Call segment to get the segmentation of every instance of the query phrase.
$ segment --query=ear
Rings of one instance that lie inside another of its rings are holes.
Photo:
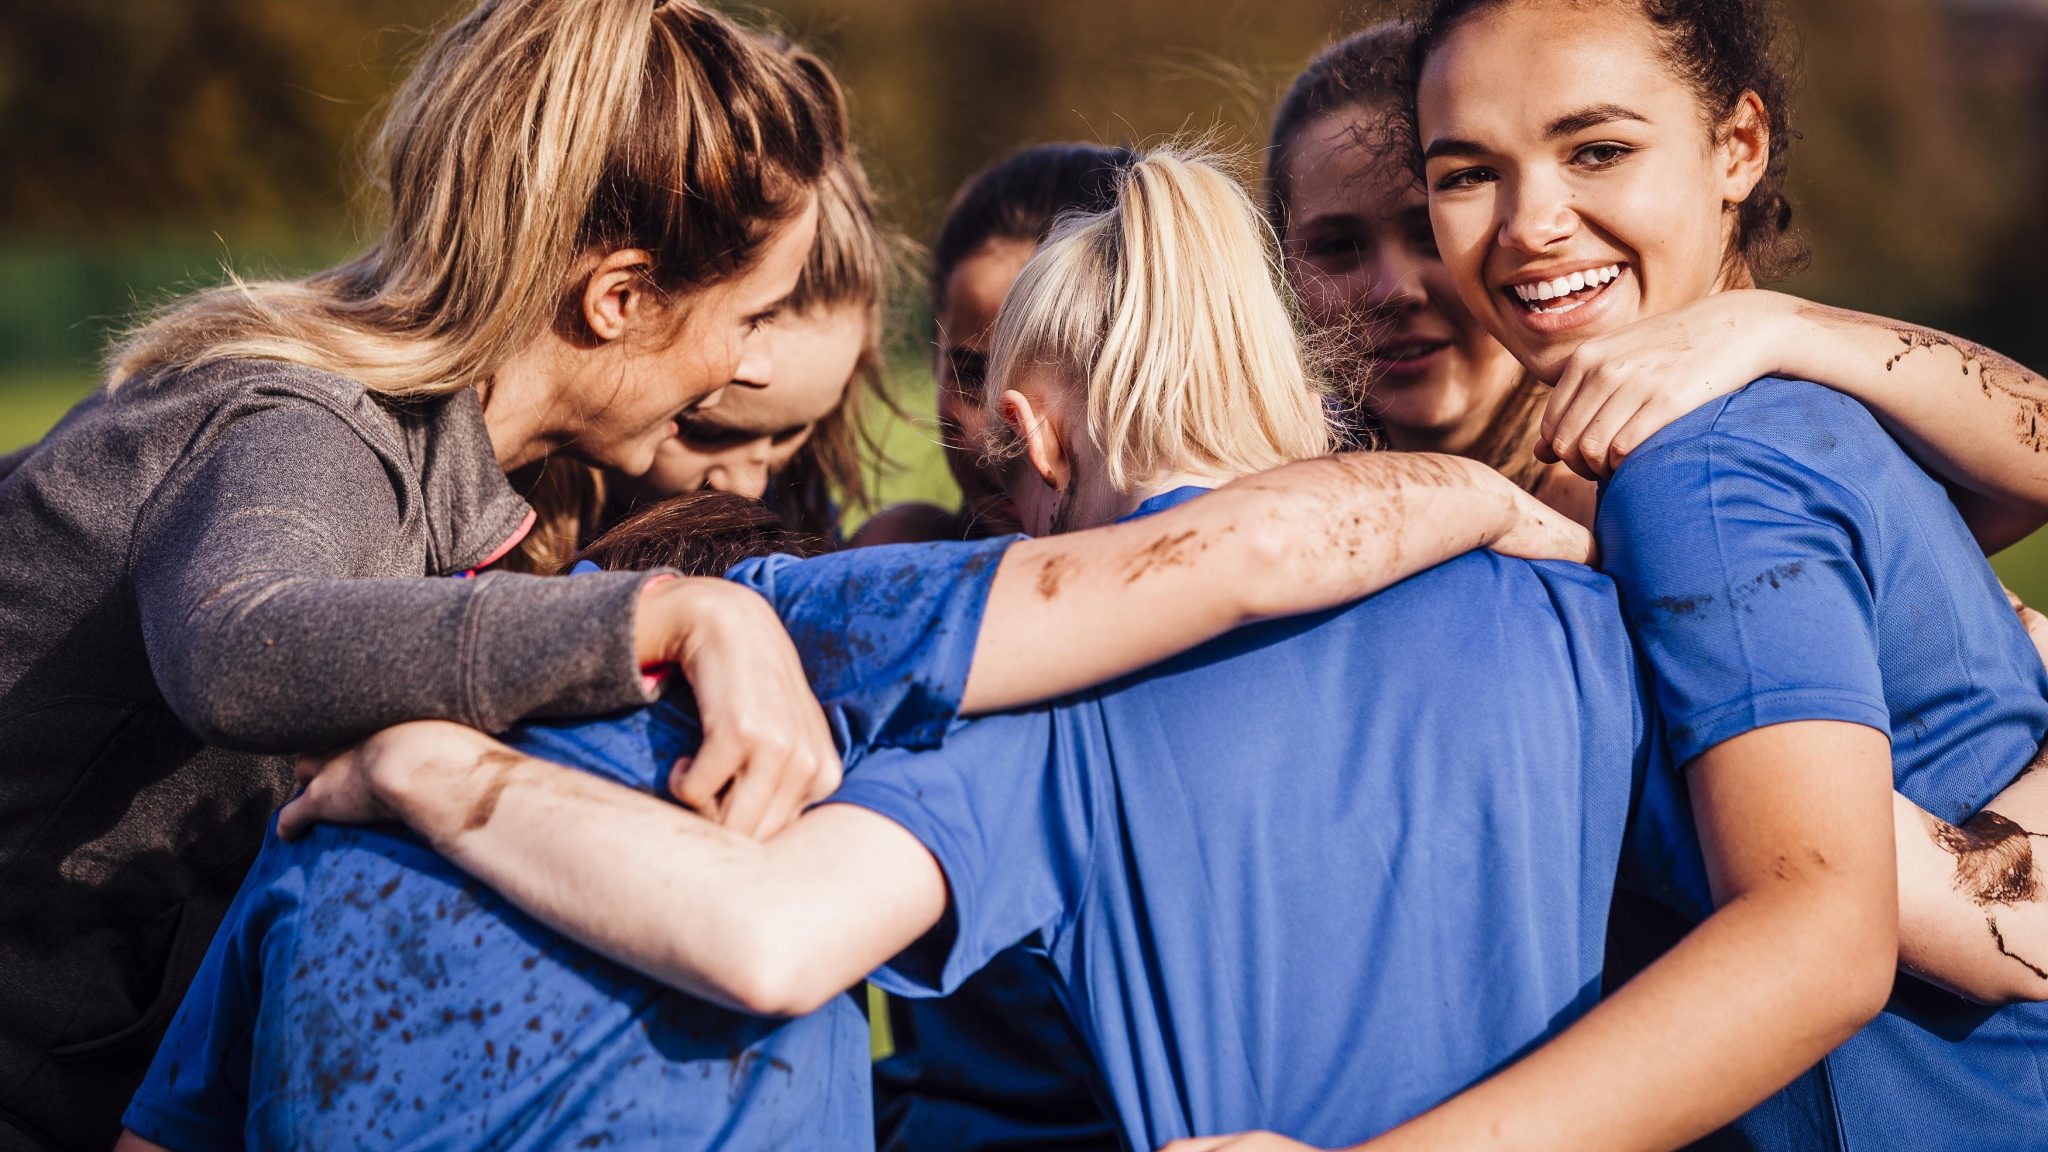
[[[1724,126],[1722,139],[1717,150],[1723,183],[1722,198],[1726,204],[1739,204],[1745,201],[1765,174],[1770,155],[1771,133],[1768,111],[1760,97],[1753,91],[1744,91]]]
[[[620,339],[655,310],[656,302],[650,291],[648,274],[653,265],[651,254],[641,249],[622,249],[609,254],[599,261],[585,282],[581,302],[581,313],[586,328],[601,341],[608,342]]]
[[[1013,389],[1004,391],[1000,399],[1000,415],[1024,444],[1026,463],[1046,486],[1056,491],[1064,491],[1071,480],[1072,461],[1048,412],[1036,407],[1030,398],[1021,391]]]

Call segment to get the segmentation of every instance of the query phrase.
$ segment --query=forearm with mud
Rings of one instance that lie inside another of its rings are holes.
[[[535,918],[583,945],[671,987],[742,1012],[797,1016],[815,1009],[927,932],[945,908],[945,884],[928,852],[905,831],[864,810],[828,804],[769,841],[754,841],[647,795],[481,741],[476,749],[372,773],[378,798],[444,856]]]
[[[1988,550],[1995,551],[2048,521],[2048,379],[1991,349],[1955,336],[1893,320],[1801,301],[1794,311],[1804,323],[1797,338],[1783,342],[1779,371],[1845,391],[1869,407],[1920,461],[1955,486],[1987,502],[1981,506],[1962,493],[1957,501]]]
[[[1006,555],[992,586],[962,707],[974,714],[1054,698],[1145,667],[1251,621],[1320,611],[1359,599],[1476,548],[1503,545],[1583,560],[1583,530],[1480,463],[1455,456],[1386,452],[1348,454],[1302,462],[1232,482],[1190,503],[1134,522],[1018,543]]]
[[[1907,971],[1974,1001],[1991,1005],[2048,999],[2048,876],[2036,847],[2048,847],[2048,774],[2039,758],[2016,781],[1960,826],[1938,819],[1895,793],[1894,802],[1900,873],[1900,965]]]

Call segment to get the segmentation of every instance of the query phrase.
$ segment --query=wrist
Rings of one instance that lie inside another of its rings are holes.
[[[1746,302],[1747,315],[1737,323],[1735,336],[1744,344],[1756,350],[1758,358],[1751,368],[1752,380],[1773,375],[1795,378],[1808,378],[1812,374],[1805,354],[1815,342],[1830,335],[1802,311],[1796,298],[1766,289],[1750,289],[1740,293]],[[1761,331],[1763,339],[1744,338],[1745,334]]]
[[[367,761],[364,777],[373,799],[431,844],[441,848],[474,823],[474,815],[496,797],[521,757],[489,737],[450,723],[431,746],[412,745],[380,753]]]
[[[717,578],[684,577],[663,573],[644,586],[636,608],[635,649],[640,670],[653,673],[684,664],[692,639],[708,624],[716,624],[720,614],[713,608],[720,593],[739,587]]]

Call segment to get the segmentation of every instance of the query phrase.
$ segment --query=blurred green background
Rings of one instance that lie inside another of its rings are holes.
[[[359,155],[380,100],[429,31],[470,0],[65,0],[0,7],[0,452],[36,439],[93,383],[108,332],[175,291],[216,280],[225,264],[248,276],[309,270],[351,252],[372,224]],[[2040,368],[2048,368],[2048,282],[2037,271],[2048,240],[2048,0],[1785,0],[1804,55],[1793,196],[1817,259],[1790,288],[1818,299],[1952,329]],[[1257,147],[1274,98],[1314,49],[1384,11],[1373,4],[1288,0],[778,0],[734,12],[793,34],[832,60],[852,94],[857,138],[894,227],[925,240],[958,180],[1019,143],[1066,138],[1138,142],[1181,131],[1218,131],[1223,142]],[[922,319],[911,302],[902,312],[892,378],[913,419],[888,428],[885,497],[951,500],[930,427]],[[2048,603],[2048,539],[2039,536],[1999,557],[2000,572],[2031,601]]]

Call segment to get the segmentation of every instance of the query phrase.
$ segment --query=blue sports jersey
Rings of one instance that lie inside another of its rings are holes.
[[[1854,400],[1809,383],[1768,378],[1689,414],[1652,437],[1618,470],[1602,500],[1597,526],[1600,548],[1653,674],[1672,757],[1650,777],[1631,841],[1632,864],[1657,894],[1696,920],[1712,910],[1681,777],[1676,768],[1723,741],[1760,727],[1802,720],[1846,720],[1891,736],[1896,788],[1935,815],[1960,824],[2016,777],[2048,733],[2048,677],[1979,549],[1947,497]],[[1794,1085],[1738,1125],[1754,1145],[1768,1149],[2041,1148],[2048,1134],[2048,1005],[1983,1008],[1902,975],[1886,1012]]]
[[[941,995],[1020,940],[1051,957],[1061,999],[1089,1045],[1129,1146],[1148,1150],[1176,1138],[1264,1127],[1320,1146],[1364,1140],[1453,1095],[1563,1028],[1596,1002],[1605,923],[1633,777],[1652,747],[1636,665],[1608,579],[1579,565],[1532,563],[1477,551],[1341,610],[1246,628],[1113,686],[1053,706],[958,724],[936,753],[872,755],[833,798],[877,811],[915,834],[944,868],[953,901],[945,927],[875,977],[895,994]],[[1183,488],[1145,510],[1193,497]]]
[[[706,1149],[864,1148],[873,1142],[866,1018],[849,996],[798,1020],[766,1020],[715,1008],[607,961],[535,922],[400,829],[320,827],[295,844],[267,839],[123,1123],[178,1152],[225,1148]],[[729,575],[766,595],[788,627],[850,765],[873,743],[931,744],[957,713],[992,575],[1009,539],[967,544],[876,548],[799,562],[785,556],[746,562]],[[699,731],[684,692],[647,708],[592,722],[522,726],[507,741],[521,750],[665,796],[668,767],[696,746]]]

